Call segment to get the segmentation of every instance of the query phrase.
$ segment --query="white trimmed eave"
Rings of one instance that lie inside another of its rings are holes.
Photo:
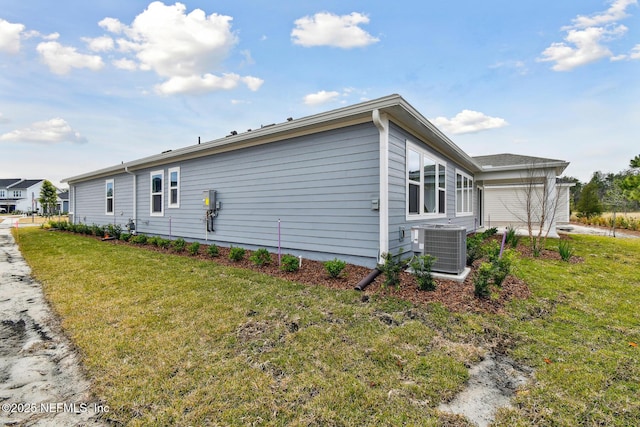
[[[317,133],[372,121],[372,111],[376,110],[389,115],[390,119],[428,143],[445,157],[451,158],[474,173],[480,171],[480,166],[400,96],[395,94],[381,98],[277,124],[265,126],[257,129],[198,144],[172,150],[114,166],[67,178],[61,181],[71,184],[157,166],[245,148]]]
[[[496,167],[490,166],[483,166],[480,173],[475,176],[479,180],[503,179],[508,178],[514,179],[521,178],[525,178],[532,173],[535,175],[535,171],[544,171],[545,176],[548,170],[552,170],[555,176],[560,176],[568,166],[570,162],[548,162],[544,163],[537,163],[533,165],[512,165]]]

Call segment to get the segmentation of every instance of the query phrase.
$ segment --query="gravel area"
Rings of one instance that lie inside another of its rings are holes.
[[[30,269],[22,257],[10,232],[11,220],[0,223],[0,405],[0,425],[41,426],[95,426],[102,425],[97,416],[109,409],[91,399],[90,384],[84,377],[74,348],[62,332],[58,320],[52,313],[44,297],[41,285],[30,278]]]

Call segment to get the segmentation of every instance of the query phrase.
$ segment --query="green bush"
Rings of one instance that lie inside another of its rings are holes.
[[[501,286],[506,277],[510,274],[513,263],[515,256],[515,252],[512,250],[503,250],[502,256],[492,262],[494,269],[492,278],[495,286]]]
[[[334,260],[324,262],[325,269],[331,278],[338,278],[346,266],[346,262],[338,259],[334,257]]]
[[[253,263],[255,265],[259,267],[270,264],[271,262],[271,255],[266,248],[261,248],[251,254],[250,259]]]
[[[158,246],[158,242],[161,238],[158,236],[152,236],[147,238],[147,244],[153,246]]]
[[[571,246],[570,242],[566,240],[560,240],[558,244],[558,251],[560,255],[562,260],[568,262],[573,254],[574,250]]]
[[[244,258],[246,252],[245,249],[238,247],[231,247],[230,250],[229,255],[229,259],[232,261],[238,262]]]
[[[178,238],[172,242],[172,248],[177,252],[183,252],[186,246],[186,241],[182,238]]]
[[[280,269],[287,272],[294,272],[298,271],[299,267],[299,260],[296,256],[288,254],[282,256],[281,261]]]
[[[219,249],[217,245],[216,244],[212,244],[208,247],[207,251],[208,255],[212,257],[216,257],[219,256]]]
[[[513,248],[517,247],[519,243],[520,237],[517,233],[516,228],[509,226],[506,231],[505,244]]]
[[[93,224],[90,228],[92,234],[97,237],[104,237],[105,233],[105,228],[106,227],[95,224]]]
[[[467,247],[466,254],[466,262],[467,266],[471,266],[474,261],[482,257],[482,245],[483,239],[482,234],[475,234],[467,238],[466,247]]]
[[[104,227],[104,233],[108,235],[117,239],[119,239],[120,236],[122,232],[122,227],[119,225],[113,224],[109,224]]]
[[[147,236],[143,234],[139,234],[134,236],[130,239],[130,241],[131,243],[144,245],[145,244],[147,243]]]
[[[119,240],[124,241],[126,242],[130,240],[131,236],[131,234],[127,233],[121,233]]]
[[[160,248],[164,249],[168,249],[171,246],[172,242],[171,240],[163,238],[158,238],[156,242],[156,245]]]
[[[474,293],[477,297],[482,298],[487,298],[490,294],[491,279],[493,272],[494,268],[491,263],[483,262],[480,266],[474,278]]]
[[[198,254],[199,252],[200,247],[200,243],[198,242],[192,242],[188,247],[188,253],[194,256]]]
[[[381,255],[384,260],[384,263],[378,265],[378,269],[384,273],[385,277],[383,283],[383,287],[398,287],[400,284],[400,273],[402,269],[403,264],[399,260],[399,255],[396,260],[396,257],[389,253],[385,253]]]
[[[493,236],[497,234],[497,227],[491,227],[482,232],[481,235],[483,240]]]
[[[413,275],[418,284],[418,288],[423,291],[432,291],[436,289],[436,284],[431,273],[432,266],[436,259],[435,257],[429,254],[415,257],[410,264],[413,271]]]

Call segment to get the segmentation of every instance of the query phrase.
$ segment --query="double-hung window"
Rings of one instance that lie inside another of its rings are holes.
[[[163,200],[163,191],[164,171],[160,170],[151,172],[150,177],[150,216],[163,216],[164,213],[163,208],[164,205]]]
[[[406,177],[407,185],[407,197],[406,210],[408,218],[438,217],[446,215],[446,162],[426,151],[414,144],[407,142],[407,150],[406,154],[407,164],[407,173]]]
[[[473,179],[468,175],[460,171],[456,171],[456,213],[462,215],[473,215]]]
[[[169,199],[168,208],[179,208],[180,204],[180,167],[175,167],[168,170],[169,176]]]
[[[106,215],[114,215],[114,179],[110,179],[105,181],[105,211]]]

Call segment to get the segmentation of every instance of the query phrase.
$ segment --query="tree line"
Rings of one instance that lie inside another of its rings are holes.
[[[588,218],[599,215],[604,211],[621,212],[633,212],[640,211],[640,155],[636,155],[629,163],[629,168],[617,173],[604,173],[600,171],[594,172],[589,182],[585,184],[575,177],[562,177],[563,182],[576,183],[571,189],[571,211],[578,215]]]

